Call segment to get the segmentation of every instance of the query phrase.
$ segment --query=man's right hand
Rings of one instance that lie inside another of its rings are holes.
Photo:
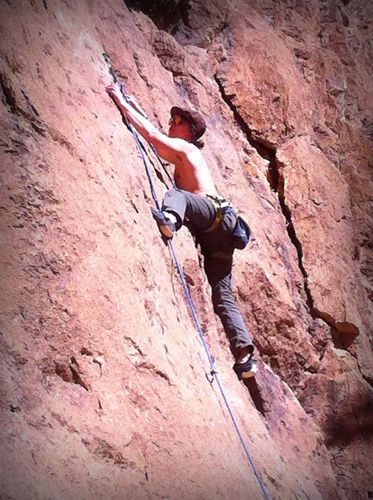
[[[121,89],[120,84],[116,83],[111,83],[105,87],[105,89],[112,98],[117,102],[122,102],[120,101],[124,98],[123,97]]]
[[[119,104],[125,102],[129,104],[139,113],[146,118],[148,117],[145,112],[141,107],[133,96],[124,93],[122,86],[118,83],[112,83],[107,85],[105,89],[114,100],[116,102]]]

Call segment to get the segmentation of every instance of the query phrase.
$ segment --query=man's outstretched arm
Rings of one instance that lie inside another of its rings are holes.
[[[130,104],[125,99],[121,91],[119,84],[112,84],[106,87],[106,89],[109,94],[113,99],[119,109],[126,119],[132,124],[142,137],[154,146],[158,154],[164,159],[172,163],[182,160],[187,153],[190,146],[192,146],[185,141],[177,138],[171,138],[161,132],[146,118]]]

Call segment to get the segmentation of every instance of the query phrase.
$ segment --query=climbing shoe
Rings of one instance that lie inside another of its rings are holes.
[[[151,208],[153,217],[157,223],[160,230],[160,231],[164,237],[171,240],[176,230],[176,225],[170,220],[167,217],[161,210],[156,209],[152,209]]]
[[[257,370],[256,361],[251,355],[248,360],[243,363],[235,363],[233,367],[234,370],[239,380],[247,379],[250,378],[255,377],[255,375]]]

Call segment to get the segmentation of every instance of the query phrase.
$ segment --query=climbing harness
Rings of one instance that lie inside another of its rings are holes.
[[[206,197],[210,199],[214,206],[215,210],[215,218],[212,224],[208,228],[203,230],[199,230],[200,233],[206,233],[211,232],[217,228],[224,219],[224,215],[230,211],[234,213],[234,209],[232,204],[221,197],[216,195],[211,195],[207,194]]]
[[[168,240],[167,242],[171,255],[179,276],[193,319],[195,323],[198,335],[206,353],[210,367],[209,380],[211,385],[215,379],[225,404],[228,412],[240,441],[249,464],[253,471],[265,499],[270,500],[271,498],[265,487],[256,467],[240,430],[225,393],[215,366],[215,360],[211,354],[200,323],[195,306],[190,293],[182,267],[176,255],[172,240]],[[137,132],[131,123],[126,122],[127,126],[131,132],[133,136],[144,165],[146,174],[148,179],[152,196],[156,205],[160,211],[161,205],[157,195],[154,183],[149,166],[150,161],[147,152],[142,146]],[[115,74],[111,67],[110,59],[104,59],[109,63],[112,75]],[[121,86],[123,96],[127,101],[123,86]],[[157,159],[161,162],[160,158],[155,151]]]
[[[224,218],[225,214],[230,213],[230,212],[236,214],[236,211],[231,203],[220,196],[207,194],[206,196],[213,204],[216,212],[214,222],[206,229],[198,231],[201,233],[208,233],[214,231],[220,225]],[[247,245],[249,243],[251,231],[249,225],[241,215],[236,215],[236,222],[231,235],[232,246],[237,249],[244,249]],[[230,254],[225,253],[225,258]]]

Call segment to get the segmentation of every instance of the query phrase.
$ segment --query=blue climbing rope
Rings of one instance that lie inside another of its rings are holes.
[[[210,374],[216,381],[234,427],[237,433],[248,462],[252,469],[263,494],[263,497],[267,500],[272,500],[265,487],[256,467],[239,427],[228,400],[216,369],[214,359],[210,352],[208,345],[199,320],[197,312],[188,287],[182,267],[177,257],[172,240],[168,240],[168,246],[174,263],[180,278],[185,295],[199,336],[207,356],[210,367]],[[157,195],[150,169],[148,156],[140,140],[137,132],[131,123],[126,122],[128,127],[132,134],[139,152],[141,156],[149,183],[153,199],[158,209],[161,209],[161,204]],[[154,148],[152,150],[163,166],[163,164],[160,159]],[[127,102],[126,95],[121,87],[123,95]]]

